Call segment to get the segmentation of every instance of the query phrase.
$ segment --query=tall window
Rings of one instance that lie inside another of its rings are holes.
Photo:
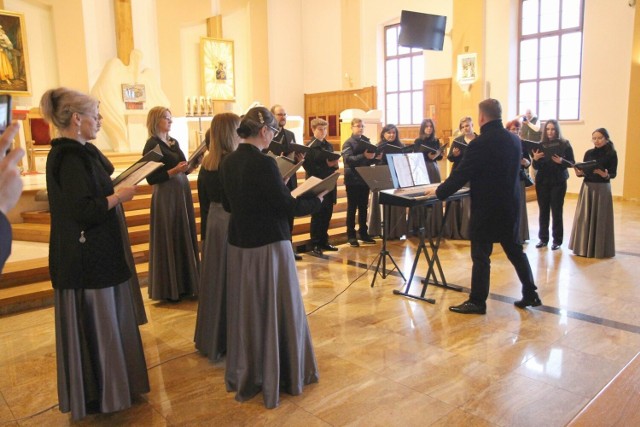
[[[518,93],[519,113],[529,108],[536,111],[541,119],[577,120],[580,116],[580,101],[584,0],[522,0],[521,5]]]
[[[399,23],[385,28],[385,90],[386,122],[401,125],[419,124],[423,117],[423,90],[424,62],[422,49],[408,48],[398,45]]]

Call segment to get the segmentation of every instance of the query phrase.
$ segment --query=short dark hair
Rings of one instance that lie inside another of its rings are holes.
[[[502,113],[502,108],[500,102],[495,99],[489,98],[479,103],[479,107],[480,111],[485,115],[488,120],[494,120],[501,119]]]

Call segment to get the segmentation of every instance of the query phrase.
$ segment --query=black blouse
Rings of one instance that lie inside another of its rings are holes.
[[[160,161],[165,165],[157,169],[149,175],[147,177],[147,182],[152,185],[168,181],[170,178],[168,171],[176,167],[181,161],[186,161],[186,157],[180,148],[177,141],[172,138],[168,138],[173,143],[171,147],[157,137],[154,136],[148,139],[143,150],[143,155],[154,149],[158,145],[160,146],[163,157]]]
[[[590,173],[585,175],[584,180],[586,182],[603,183],[607,182],[616,177],[618,160],[616,151],[611,143],[609,143],[599,148],[594,148],[587,151],[584,156],[584,161],[596,160],[598,163],[598,169],[607,170],[610,178],[604,178],[595,173]]]

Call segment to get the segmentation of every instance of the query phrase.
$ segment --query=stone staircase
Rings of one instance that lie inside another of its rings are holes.
[[[0,315],[46,306],[53,305],[53,292],[49,278],[47,257],[7,263],[0,278]],[[152,187],[143,182],[139,185],[138,192],[133,200],[124,203],[125,213],[133,254],[140,282],[144,287],[147,283],[149,252],[149,230],[150,210]],[[13,224],[13,240],[49,243],[50,219],[49,212],[45,210],[22,212],[23,223]],[[338,201],[335,206],[329,232],[332,243],[337,244],[346,242],[346,194],[342,175],[338,182]],[[293,241],[298,252],[306,252],[310,237],[310,217],[301,217],[294,220]],[[200,239],[200,209],[197,192],[196,172],[189,177],[194,201],[198,239]],[[304,171],[298,173],[299,183],[304,179]],[[124,159],[123,164],[130,164],[130,159]]]

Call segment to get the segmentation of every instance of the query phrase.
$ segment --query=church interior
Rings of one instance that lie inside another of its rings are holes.
[[[579,3],[583,9],[579,119],[561,121],[564,137],[571,141],[577,160],[590,148],[593,129],[607,127],[619,159],[617,177],[611,181],[614,208],[616,256],[599,259],[578,257],[568,249],[536,248],[539,212],[534,189],[526,190],[530,239],[525,246],[543,306],[519,310],[512,304],[521,297],[519,280],[498,244],[494,249],[486,316],[466,316],[450,312],[447,307],[463,302],[470,291],[470,241],[444,239],[437,253],[448,283],[461,287],[461,292],[421,283],[427,275],[428,260],[418,255],[420,240],[414,236],[375,245],[349,247],[346,232],[346,191],[341,177],[329,235],[338,252],[310,253],[310,217],[295,218],[292,241],[302,260],[295,263],[321,378],[297,397],[281,393],[280,407],[266,410],[260,396],[240,404],[224,387],[224,362],[212,363],[194,348],[194,330],[198,301],[194,298],[175,303],[153,301],[147,297],[151,187],[143,180],[134,199],[123,204],[148,322],[140,326],[151,389],[126,410],[110,414],[93,414],[74,425],[276,425],[565,426],[639,425],[640,337],[640,293],[634,267],[640,254],[640,146],[630,142],[640,115],[640,16],[635,0],[556,0]],[[310,120],[319,116],[330,122],[328,140],[338,152],[350,132],[350,118],[364,116],[370,140],[377,141],[387,113],[384,30],[400,22],[401,9],[447,16],[443,50],[423,52],[424,74],[418,78],[425,92],[419,118],[433,118],[440,141],[452,141],[461,117],[477,118],[477,103],[490,96],[502,102],[504,123],[523,113],[518,91],[520,14],[525,0],[328,0],[320,4],[291,0],[0,0],[0,23],[19,23],[21,62],[12,81],[0,83],[0,93],[12,94],[13,117],[22,127],[14,143],[27,151],[21,165],[24,187],[20,201],[7,215],[13,227],[13,249],[0,278],[0,425],[69,425],[73,420],[58,409],[53,297],[48,267],[49,218],[45,174],[48,145],[55,132],[39,114],[39,99],[46,90],[63,85],[98,97],[103,128],[94,142],[120,172],[140,157],[147,136],[146,113],[157,104],[170,108],[174,118],[172,134],[186,154],[196,150],[216,113],[231,112],[241,115],[254,105],[284,105],[289,115],[287,124],[300,144],[311,140]],[[570,175],[563,217],[565,231],[571,229],[582,179]],[[473,82],[458,72],[458,58],[473,53],[475,72]],[[419,123],[397,125],[403,142],[413,141],[418,135]],[[195,173],[189,176],[199,231],[200,215]],[[407,289],[414,295],[423,291],[434,303],[397,294]],[[415,261],[418,267],[409,287],[404,279]],[[445,178],[449,167],[445,159],[439,164]]]

